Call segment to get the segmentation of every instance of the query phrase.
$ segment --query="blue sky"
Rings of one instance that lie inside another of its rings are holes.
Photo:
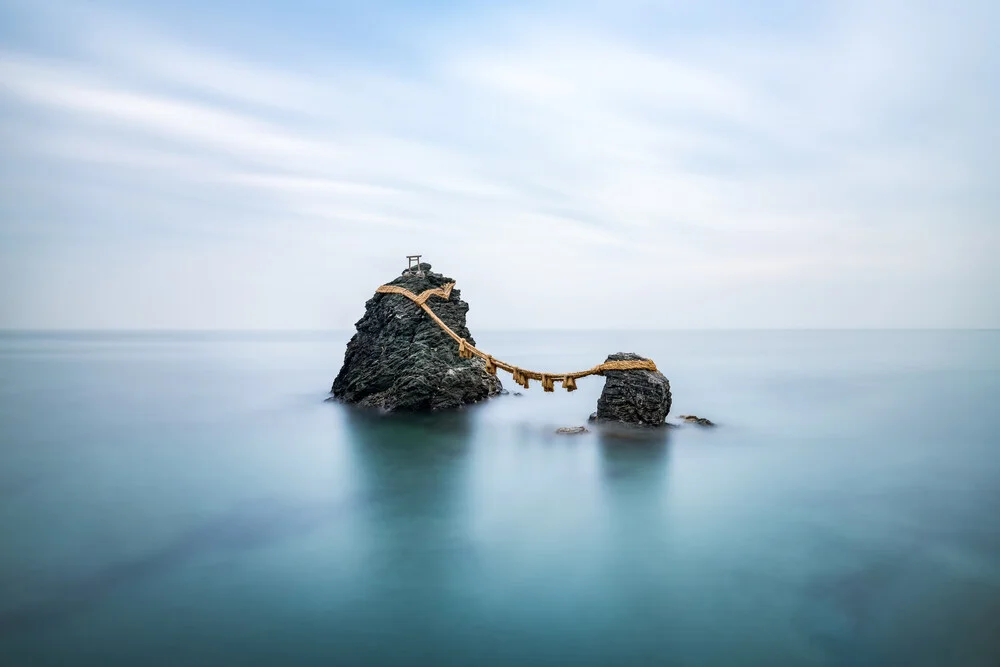
[[[1000,327],[1000,209],[999,52],[991,31],[1000,18],[993,2],[532,2],[254,2],[86,3],[0,0],[0,325],[13,328],[340,329],[351,327],[374,288],[397,273],[414,251],[459,281],[475,328]]]

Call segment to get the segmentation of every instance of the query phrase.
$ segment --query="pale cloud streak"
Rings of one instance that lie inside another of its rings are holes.
[[[568,320],[591,327],[1000,326],[1000,309],[982,304],[1000,285],[991,257],[999,249],[995,188],[984,143],[1000,149],[984,108],[999,111],[996,96],[982,90],[984,72],[996,71],[998,57],[983,48],[977,2],[954,5],[943,20],[932,5],[887,3],[834,4],[804,32],[717,34],[707,27],[661,42],[618,26],[562,21],[558,6],[506,17],[462,15],[450,42],[420,23],[397,36],[421,51],[420,63],[369,62],[338,53],[319,61],[267,61],[251,50],[229,50],[184,39],[182,30],[151,17],[123,16],[74,7],[63,20],[52,8],[20,9],[36,23],[73,40],[59,56],[43,41],[0,48],[0,112],[6,118],[2,233],[12,242],[3,257],[16,281],[0,292],[5,325],[21,327],[346,328],[370,290],[397,270],[403,253],[418,252],[461,281],[478,327],[557,327]],[[533,289],[560,295],[541,310],[513,296]],[[616,301],[614,323],[591,313],[588,303]],[[514,302],[526,311],[513,318],[488,306]],[[664,285],[671,297],[652,301],[644,285]],[[950,302],[947,310],[928,309],[925,300]],[[248,308],[247,294],[271,294]],[[59,233],[73,224],[88,226],[75,235]]]

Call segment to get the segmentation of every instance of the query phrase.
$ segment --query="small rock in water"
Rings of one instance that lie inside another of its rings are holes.
[[[562,427],[557,429],[556,432],[558,434],[580,434],[589,432],[588,428],[581,426],[575,427]]]
[[[698,417],[694,415],[679,415],[679,419],[680,419],[688,423],[693,423],[702,426],[706,426],[713,427],[717,425],[710,420],[706,418]]]

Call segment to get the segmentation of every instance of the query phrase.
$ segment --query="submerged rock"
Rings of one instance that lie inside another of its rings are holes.
[[[333,397],[345,402],[392,411],[419,411],[448,409],[480,401],[498,394],[503,390],[499,378],[486,372],[484,361],[478,358],[463,359],[458,356],[458,346],[419,306],[403,295],[376,293],[366,304],[364,316],[356,323],[357,332],[348,343],[343,365],[332,386]],[[460,290],[452,289],[449,300],[433,297],[426,303],[454,332],[474,345],[474,340],[466,325],[466,315],[470,306],[460,298]],[[422,276],[406,270],[389,284],[401,286],[418,295],[426,290],[440,287],[454,280],[431,271],[431,264],[421,263]]]
[[[574,427],[564,427],[558,428],[555,432],[558,434],[565,434],[570,435],[577,434],[581,434],[589,432],[587,428],[583,426],[578,426]]]
[[[706,418],[698,417],[694,415],[680,415],[677,417],[687,423],[691,423],[696,424],[702,426],[713,427],[717,425],[710,420]]]
[[[666,377],[657,371],[643,370],[610,370],[603,372],[606,378],[605,385],[597,405],[597,412],[591,417],[597,421],[610,421],[644,425],[663,425],[671,406],[671,395],[669,382]],[[633,353],[616,353],[608,356],[607,361],[645,360],[645,358]]]

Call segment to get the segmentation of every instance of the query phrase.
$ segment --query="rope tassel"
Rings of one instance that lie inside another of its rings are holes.
[[[486,360],[485,369],[490,375],[496,376],[497,372],[497,368],[494,360],[492,356],[488,356]]]
[[[460,358],[465,359],[470,359],[474,356],[468,344],[465,339],[461,339],[458,353]]]
[[[554,392],[554,387],[553,378],[546,374],[542,374],[541,384],[544,392]]]
[[[566,376],[562,383],[563,388],[570,392],[575,391],[577,388],[575,378],[568,376]]]

